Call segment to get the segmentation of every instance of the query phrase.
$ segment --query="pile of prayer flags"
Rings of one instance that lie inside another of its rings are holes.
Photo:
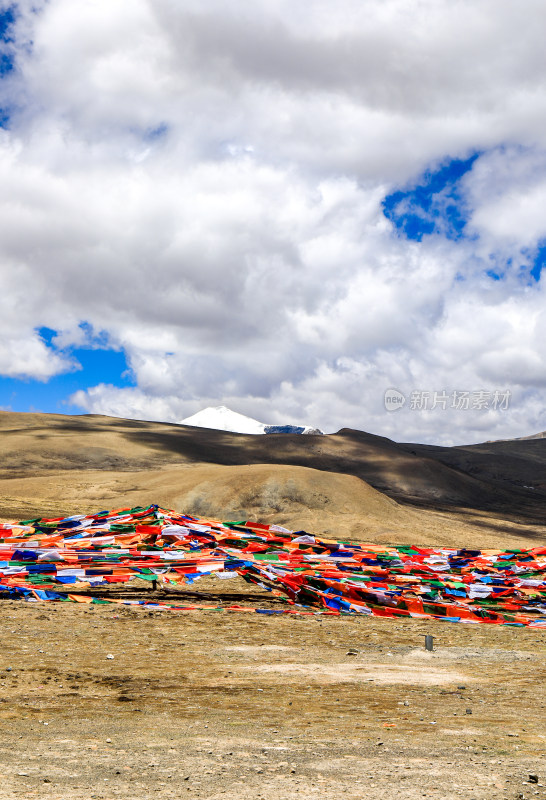
[[[248,521],[224,522],[193,517],[153,506],[53,519],[36,518],[16,523],[0,523],[0,593],[5,596],[22,596],[34,601],[69,600],[80,602],[111,602],[160,608],[193,609],[211,607],[80,595],[73,591],[122,584],[136,578],[172,585],[188,584],[205,575],[224,577],[238,575],[284,599],[285,609],[266,609],[232,606],[227,609],[265,613],[345,613],[395,617],[434,618],[452,622],[502,624],[546,628],[546,547],[504,550],[435,549],[412,546],[390,546],[350,543]]]

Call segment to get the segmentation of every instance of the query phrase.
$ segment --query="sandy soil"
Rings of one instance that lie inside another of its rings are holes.
[[[83,606],[2,602],[0,672],[0,798],[50,798],[56,800],[179,798],[269,798],[279,800],[302,797],[397,800],[409,798],[486,800],[546,797],[546,633],[522,629],[358,618],[268,616],[228,611],[162,612],[116,606]],[[195,586],[210,593],[213,603],[274,606],[277,600],[260,595],[237,578],[228,584],[208,577]],[[424,651],[424,633],[435,636],[434,652]],[[538,783],[530,783],[529,775],[538,775]]]

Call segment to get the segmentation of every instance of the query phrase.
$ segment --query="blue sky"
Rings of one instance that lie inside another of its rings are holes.
[[[0,10],[0,81],[13,70],[13,60],[9,49],[10,43],[10,28],[14,21],[14,15],[13,10],[8,8],[7,10]],[[9,112],[7,108],[0,105],[0,127],[6,127],[9,121]]]
[[[440,236],[456,242],[466,238],[470,239],[477,238],[476,233],[468,230],[471,215],[464,189],[464,180],[480,156],[478,152],[464,159],[447,159],[434,169],[428,170],[407,186],[396,189],[386,196],[382,203],[385,216],[389,219],[400,236],[412,241],[422,241],[424,236]],[[523,279],[530,285],[540,280],[542,270],[546,264],[546,242],[540,239],[533,248],[522,247],[520,269]],[[494,269],[485,269],[485,274],[495,281],[503,279],[505,273],[502,262],[502,254],[498,254],[501,264]],[[514,267],[515,260],[510,256],[506,261],[506,268]],[[496,260],[497,253],[492,252],[489,257]]]
[[[74,393],[102,382],[120,387],[128,387],[134,384],[123,352],[109,349],[88,348],[69,348],[67,355],[74,361],[75,366],[73,370],[56,375],[45,381],[38,381],[31,378],[17,378],[0,376],[0,389],[1,405],[4,410],[66,414],[80,414],[83,410],[69,400]],[[51,342],[53,331],[43,329],[38,332],[47,341]]]
[[[394,190],[384,198],[383,207],[385,215],[393,224],[399,233],[411,240],[421,241],[423,236],[437,234],[456,241],[465,235],[465,230],[469,217],[464,195],[460,188],[461,180],[471,169],[479,155],[477,153],[465,159],[450,159],[433,170],[428,170],[407,187]]]
[[[546,82],[542,68],[546,6],[531,0],[525,15],[514,15],[512,0],[429,0],[397,3],[310,0],[304,14],[289,0],[252,3],[242,15],[223,2],[123,0],[113,4],[67,0],[0,2],[0,407],[23,411],[89,412],[176,422],[208,405],[221,405],[273,424],[311,424],[328,431],[347,426],[406,440],[465,442],[528,434],[546,428],[546,309],[542,273],[546,260]],[[402,393],[510,390],[513,402],[503,414],[494,409],[385,411],[384,392],[393,387]]]
[[[9,52],[9,45],[13,40],[10,33],[10,29],[14,22],[15,16],[13,7],[4,10],[0,10],[0,42],[2,48],[0,58],[0,75],[6,74],[12,70],[13,66],[13,61]]]

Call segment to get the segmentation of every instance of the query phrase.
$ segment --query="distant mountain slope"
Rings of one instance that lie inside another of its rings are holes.
[[[506,492],[516,492],[528,498],[531,492],[535,493],[536,499],[541,498],[539,502],[543,503],[546,499],[546,441],[542,438],[529,437],[524,439],[504,440],[473,445],[453,447],[440,447],[416,444],[403,446],[419,457],[431,458],[445,466],[481,480]]]
[[[546,438],[546,431],[542,431],[531,435],[514,439],[514,441],[521,441],[538,439],[542,439]]]
[[[195,510],[212,514],[216,505],[218,514],[239,511],[272,518],[276,513],[295,525],[322,525],[324,530],[339,529],[353,536],[359,518],[361,530],[390,530],[390,541],[396,541],[396,530],[402,530],[401,507],[444,515],[434,519],[438,530],[437,541],[450,540],[446,514],[457,514],[484,531],[511,531],[517,522],[536,526],[524,535],[544,542],[544,512],[546,497],[546,440],[502,442],[451,448],[396,443],[386,438],[346,428],[335,434],[320,436],[254,436],[201,428],[90,415],[72,416],[0,412],[0,515],[32,516],[45,511],[59,513],[82,504],[88,509],[131,503],[158,502],[196,503]],[[411,517],[416,542],[420,541],[431,517]],[[371,501],[382,499],[381,512],[372,512]],[[271,464],[292,468],[287,472],[271,468]],[[360,479],[354,484],[343,476]],[[196,496],[193,487],[202,486]]]

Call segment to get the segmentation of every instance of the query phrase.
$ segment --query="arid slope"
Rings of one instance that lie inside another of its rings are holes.
[[[89,415],[73,416],[0,412],[0,515],[5,518],[28,518],[155,502],[201,516],[229,519],[250,518],[337,536],[388,542],[406,541],[488,547],[530,545],[544,541],[543,512],[546,489],[546,440],[489,443],[472,447],[446,448],[396,443],[382,437],[348,429],[328,436],[269,435],[251,436],[181,426]]]

